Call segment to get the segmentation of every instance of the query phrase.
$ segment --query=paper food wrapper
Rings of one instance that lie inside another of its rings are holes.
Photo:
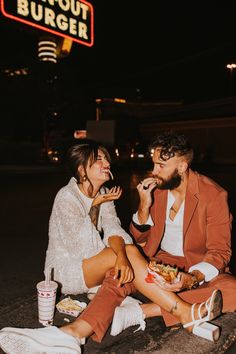
[[[147,274],[145,278],[145,281],[148,283],[154,283],[155,281],[154,282],[155,278],[158,282],[162,283],[166,282],[164,278],[160,275],[156,273],[156,272],[152,270],[148,267],[147,268]],[[172,284],[178,282],[180,278],[179,279],[179,274],[172,283]]]
[[[81,302],[76,300],[74,300],[69,297],[62,300],[56,304],[56,307],[59,312],[62,313],[76,317],[87,307],[87,304],[85,302]]]

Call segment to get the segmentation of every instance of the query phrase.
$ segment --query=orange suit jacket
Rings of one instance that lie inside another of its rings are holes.
[[[187,271],[190,267],[200,262],[207,262],[213,265],[221,272],[225,271],[231,256],[231,231],[232,217],[229,211],[227,196],[227,192],[215,182],[209,178],[196,172],[189,170],[189,176],[185,202],[183,228],[183,248]],[[160,249],[160,244],[164,233],[168,191],[157,189],[154,192],[154,200],[150,209],[150,213],[154,224],[148,231],[141,232],[135,227],[133,223],[130,224],[130,231],[137,243],[147,242],[143,249],[145,253],[148,257],[155,257]]]

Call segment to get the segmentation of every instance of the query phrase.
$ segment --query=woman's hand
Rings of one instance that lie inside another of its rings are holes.
[[[118,286],[119,287],[123,284],[127,283],[132,281],[134,277],[134,273],[131,265],[126,255],[126,254],[122,251],[117,254],[117,258],[115,264],[115,274],[114,279],[119,279]]]
[[[108,201],[111,201],[119,199],[122,193],[122,190],[120,186],[116,187],[117,186],[113,187],[105,194],[100,194],[95,198],[93,202],[93,206],[101,204]]]
[[[183,272],[179,272],[178,275],[179,280],[178,280],[174,283],[170,284],[170,283],[165,281],[161,276],[156,278],[154,278],[154,283],[161,287],[162,289],[173,292],[178,292],[189,287],[190,284],[192,284],[192,275],[188,273]]]

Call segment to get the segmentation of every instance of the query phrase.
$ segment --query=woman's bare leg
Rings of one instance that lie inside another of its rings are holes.
[[[147,266],[148,264],[139,251],[134,245],[127,245],[126,248],[127,255],[135,273],[135,278],[133,282],[137,290],[151,300],[155,304],[146,305],[142,305],[143,312],[147,315],[147,317],[157,316],[161,314],[160,308],[164,309],[172,314],[183,324],[191,322],[191,304],[184,301],[175,293],[164,290],[154,283],[146,283],[144,280],[147,274]],[[97,255],[83,262],[83,268],[85,280],[88,287],[93,287],[102,283],[103,282],[106,271],[112,268],[115,265],[116,255],[110,248],[106,248]],[[61,327],[61,330],[80,338],[89,337],[93,332],[93,328],[85,321],[84,321],[79,318],[71,324]],[[191,326],[187,329],[191,332]],[[197,305],[195,310],[197,313]],[[198,317],[196,313],[196,318]]]
[[[83,269],[84,277],[85,282],[88,288],[92,288],[98,285],[101,285],[105,277],[106,272],[113,267],[114,267],[116,259],[116,255],[111,248],[104,248],[101,252],[94,256],[90,258],[84,260],[82,265]],[[87,338],[93,334],[93,328],[86,321],[82,320],[78,317],[74,322],[59,328],[63,331],[79,338]]]
[[[85,282],[88,288],[94,287],[98,285],[101,285],[105,277],[106,272],[110,269],[115,265],[116,256],[111,248],[105,248],[99,253],[97,255],[83,261],[83,270]],[[90,337],[93,333],[93,329],[90,324],[83,320],[78,317],[75,321],[67,325],[65,325],[60,328],[64,333],[70,334],[79,338],[86,338]]]
[[[154,303],[175,316],[179,321],[180,323],[184,324],[192,321],[191,314],[191,305],[183,300],[175,293],[168,291],[164,290],[157,285],[153,283],[148,283],[144,280],[147,274],[147,262],[136,247],[132,245],[127,245],[126,248],[127,255],[132,266],[135,274],[135,278],[133,282],[137,290],[143,294]],[[195,317],[198,318],[197,311],[199,307],[195,306]],[[202,311],[202,315],[204,315],[205,308],[203,307]],[[189,326],[188,330],[190,331],[193,329]],[[157,313],[159,308],[154,308]]]
[[[161,310],[160,306],[152,302],[148,303],[145,303],[140,305],[141,308],[144,315],[145,319],[153,317],[161,316]]]
[[[93,300],[89,304],[87,308],[82,313],[79,318],[74,321],[73,326],[72,324],[62,327],[62,330],[76,337],[80,338],[89,336],[93,333],[92,338],[96,341],[100,342],[107,331],[112,321],[113,315],[116,307],[118,307],[126,297],[128,295],[132,294],[136,289],[132,282],[124,284],[123,286],[118,286],[119,282],[118,278],[114,280],[115,270],[113,269],[108,270],[101,286]]]
[[[95,286],[101,284],[104,278],[106,271],[114,266],[116,258],[116,256],[112,249],[106,248],[97,255],[88,259],[84,260],[83,264],[83,268],[86,285],[90,288]],[[153,303],[150,303],[141,305],[142,310],[146,318],[153,317],[161,315],[161,310],[159,306]]]
[[[184,314],[190,312],[191,305],[185,302],[174,293],[164,290],[154,283],[146,283],[145,280],[147,269],[147,262],[138,250],[136,246],[132,245],[126,245],[126,252],[135,274],[134,284],[138,291],[144,295],[157,305],[176,316],[182,321],[185,321]],[[112,249],[106,248],[95,256],[83,261],[83,269],[85,281],[88,287],[93,287],[102,283],[107,270],[112,268],[115,264],[116,256]],[[154,311],[158,311],[156,307]]]
[[[84,260],[83,265],[83,269],[85,281],[86,285],[90,288],[101,284],[104,278],[106,271],[114,266],[116,258],[116,256],[112,249],[106,248],[99,253],[95,256],[88,259]],[[161,311],[160,306],[154,303],[150,303],[141,305],[142,310],[146,318],[158,316],[161,316]],[[143,258],[141,254],[139,255]],[[134,247],[136,246],[131,246]]]
[[[83,267],[84,280],[88,288],[91,288],[96,286],[102,284],[103,281],[106,273],[108,270],[114,267],[116,259],[116,255],[112,249],[110,248],[105,248],[99,253],[95,256],[92,257],[88,259],[84,259],[82,267]]]
[[[94,332],[94,331],[91,325],[87,322],[79,318],[78,317],[75,321],[67,325],[60,327],[60,331],[61,330],[64,332],[80,339],[90,337]]]

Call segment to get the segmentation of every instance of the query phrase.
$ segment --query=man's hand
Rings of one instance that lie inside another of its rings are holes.
[[[127,257],[124,252],[123,253],[122,251],[117,254],[117,257],[115,265],[115,274],[114,279],[119,279],[118,286],[119,287],[123,284],[127,283],[132,281],[134,277],[134,273],[131,265]]]
[[[149,214],[149,210],[152,204],[152,193],[151,195],[152,190],[156,187],[156,182],[154,178],[150,177],[145,179],[137,185],[137,189],[139,194],[140,200],[138,211],[138,217],[140,224],[145,224],[148,218]]]
[[[120,186],[116,187],[112,187],[108,192],[104,194],[100,194],[95,198],[93,202],[93,206],[101,204],[108,201],[111,201],[119,199],[122,193],[122,190]]]
[[[151,208],[150,207],[152,203],[152,198],[151,194],[152,190],[156,187],[156,181],[154,178],[150,177],[149,177],[140,182],[137,186],[137,188],[139,195],[141,204],[147,208]]]
[[[189,289],[193,283],[193,275],[183,272],[179,272],[178,274],[179,280],[176,282],[172,284],[171,284],[167,282],[162,278],[160,277],[157,278],[159,279],[154,278],[154,282],[163,289],[169,291],[174,292],[178,292],[184,289]]]

